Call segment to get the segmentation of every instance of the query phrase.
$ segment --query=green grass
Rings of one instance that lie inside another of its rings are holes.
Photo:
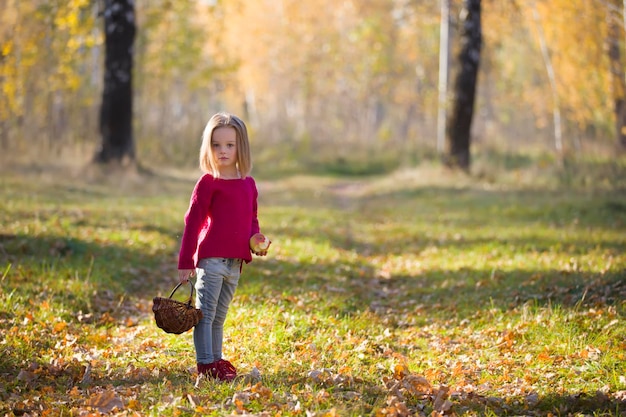
[[[247,265],[227,321],[224,355],[238,367],[242,377],[231,384],[196,379],[192,334],[167,335],[154,326],[150,309],[152,296],[169,294],[176,282],[176,258],[184,213],[194,180],[194,176],[150,175],[120,175],[101,182],[67,175],[48,180],[40,176],[2,174],[0,184],[0,415],[125,415],[176,416],[245,414],[295,416],[375,415],[380,416],[428,415],[499,416],[505,415],[614,416],[626,414],[626,196],[620,187],[591,187],[583,181],[567,180],[568,187],[555,187],[555,183],[463,177],[431,166],[369,177],[297,176],[259,180],[261,228],[274,241],[269,256]]]

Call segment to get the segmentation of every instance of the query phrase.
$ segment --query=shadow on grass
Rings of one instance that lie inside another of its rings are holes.
[[[141,290],[150,285],[146,280],[140,279],[139,273],[143,271],[148,274],[162,263],[162,254],[147,254],[142,250],[111,243],[100,243],[96,241],[88,241],[66,236],[35,236],[24,234],[0,234],[0,259],[6,264],[14,265],[13,269],[19,268],[12,273],[14,282],[28,284],[20,287],[20,291],[31,290],[41,295],[42,286],[32,285],[33,278],[41,284],[49,282],[59,282],[73,278],[70,274],[74,274],[95,287],[101,286],[113,291],[133,293]]]
[[[616,306],[619,314],[626,315],[621,304],[626,297],[626,280],[621,272],[589,273],[578,271],[544,269],[495,271],[491,269],[463,269],[455,271],[430,269],[411,275],[385,275],[364,263],[284,263],[268,260],[246,271],[238,291],[248,294],[261,294],[269,299],[280,298],[286,294],[301,296],[314,292],[319,293],[325,304],[335,305],[340,316],[350,315],[356,312],[370,310],[385,315],[391,312],[409,312],[417,306],[426,311],[447,312],[450,318],[464,319],[475,316],[477,311],[496,308],[502,311],[508,311],[530,303],[534,306],[559,307],[565,309],[579,309],[609,306]]]
[[[329,264],[322,261],[314,264],[286,265],[266,263],[264,276],[284,275],[286,279],[273,280],[272,286],[279,292],[310,291],[308,283],[331,297],[347,299],[347,312],[372,308],[377,311],[397,307],[400,301],[412,300],[426,309],[449,311],[455,317],[470,317],[479,309],[497,308],[506,311],[529,302],[545,306],[557,305],[566,308],[577,308],[599,306],[617,306],[621,316],[625,314],[620,303],[625,297],[626,271],[611,268],[612,258],[621,256],[626,250],[626,239],[615,231],[626,228],[626,199],[621,195],[587,192],[556,192],[548,190],[491,190],[429,186],[399,191],[384,191],[364,198],[339,192],[320,197],[310,209],[311,222],[301,221],[295,216],[267,229],[270,235],[296,236],[321,245],[330,243],[331,247],[359,255],[361,262]],[[366,257],[412,256],[417,259],[428,256],[429,251],[447,251],[450,257],[460,256],[475,249],[502,259],[525,255],[537,259],[553,256],[570,260],[557,268],[500,268],[497,261],[492,268],[486,258],[484,268],[451,270],[426,268],[405,276],[390,276],[368,264]],[[589,253],[598,253],[606,263],[606,272],[598,273],[585,272],[585,265],[579,265]],[[441,224],[440,234],[422,234],[418,225],[414,230],[398,232],[394,227],[411,227],[413,217],[416,224]],[[338,207],[337,218],[327,218],[323,208],[328,205]],[[376,241],[373,233],[384,233],[384,245]],[[393,209],[404,204],[415,207],[414,211]],[[269,199],[281,202],[281,195],[270,195]],[[367,219],[365,227],[358,223],[361,218]],[[353,187],[349,185],[334,187],[339,190]]]

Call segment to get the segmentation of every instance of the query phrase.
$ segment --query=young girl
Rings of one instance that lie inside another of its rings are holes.
[[[186,283],[195,273],[196,305],[203,311],[203,317],[194,329],[193,335],[198,373],[225,381],[233,380],[237,375],[235,367],[222,357],[223,328],[229,306],[238,284],[243,262],[247,263],[252,260],[251,252],[265,257],[270,242],[261,234],[257,214],[257,189],[254,179],[250,176],[251,160],[247,130],[242,120],[228,113],[219,113],[212,116],[204,129],[200,151],[200,167],[204,174],[197,182],[191,195],[189,207],[184,217],[185,225],[179,256],[178,268],[179,282]]]

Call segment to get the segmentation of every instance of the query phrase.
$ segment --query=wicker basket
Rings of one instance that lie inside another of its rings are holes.
[[[202,317],[202,310],[195,308],[192,304],[194,286],[189,282],[191,289],[189,299],[185,302],[175,300],[171,298],[183,283],[180,283],[175,287],[168,298],[158,297],[154,297],[152,309],[154,313],[157,326],[168,333],[179,334],[186,332],[197,324]]]

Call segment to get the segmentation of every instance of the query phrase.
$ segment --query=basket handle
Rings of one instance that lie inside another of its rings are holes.
[[[192,285],[191,281],[187,281],[187,282],[190,286],[190,294],[189,298],[187,302],[188,305],[191,305],[191,302],[193,298],[194,286],[195,285]],[[172,291],[169,297],[171,299],[174,295],[175,293],[183,284],[181,281]]]

